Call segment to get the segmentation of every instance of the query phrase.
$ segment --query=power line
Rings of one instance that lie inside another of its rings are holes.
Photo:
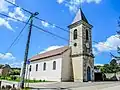
[[[60,36],[50,32],[39,27],[33,24],[33,28],[34,27],[42,31],[52,35],[52,36],[56,36],[56,37],[66,41],[68,42],[69,40]],[[22,21],[20,20],[9,16],[4,14],[0,13],[0,15],[11,18],[18,21],[26,24],[28,22]],[[99,44],[98,42],[94,41],[93,40],[94,43]],[[111,48],[113,47],[107,46],[105,47]],[[73,43],[75,42],[69,41]],[[111,52],[109,52],[110,54],[111,56]],[[28,24],[30,25],[29,22]]]
[[[57,37],[66,41],[69,41],[69,40],[60,36],[50,32],[39,27],[33,24],[33,28],[34,27],[43,31]],[[4,14],[0,13],[0,15],[11,18],[20,22],[25,23],[27,22],[23,21],[22,21],[18,19],[14,18]],[[93,40],[94,43],[99,44],[98,42],[94,41]],[[105,47],[111,48],[113,47],[107,46]],[[28,24],[29,24],[29,23],[28,22]],[[71,42],[72,41],[70,41],[70,42]]]
[[[53,26],[59,29],[68,33],[69,33],[73,34],[74,33],[61,27],[50,22],[49,22],[46,20],[36,17],[35,18],[37,19],[44,22],[48,23],[48,24]],[[7,2],[17,7],[19,7],[19,6],[7,0],[4,0]],[[33,13],[23,8],[20,8],[23,10],[31,14]],[[57,35],[53,35],[60,38],[66,40],[66,39]],[[95,41],[94,41],[93,42],[97,44],[99,43]],[[83,36],[77,35],[78,37],[82,37]],[[48,33],[52,35],[51,32],[48,32]],[[69,41],[68,39],[67,41]],[[67,1],[66,0],[66,2],[67,2]],[[24,21],[24,23],[25,23],[25,22]],[[41,27],[41,29],[42,29],[42,28]],[[110,46],[110,48],[111,48],[111,47]]]
[[[61,26],[58,26],[52,23],[40,18],[36,17],[35,18],[41,21],[47,22],[48,24],[53,26],[63,31],[73,34],[74,33],[70,31],[60,27]],[[35,27],[42,30],[43,31],[55,36],[64,40],[68,41],[70,41],[58,35],[54,34],[50,32],[48,32],[39,27],[35,25],[32,25]],[[19,6],[7,0],[4,0],[7,2],[15,6],[15,7],[19,7]],[[20,8],[23,10],[29,13],[30,14],[34,14],[26,9],[22,8]],[[98,42],[94,41],[93,40],[94,43],[99,44]],[[113,48],[114,47],[106,46],[109,48]],[[77,35],[78,37],[82,37],[83,36]],[[80,3],[80,8],[81,6],[81,2]],[[25,22],[23,21],[23,23],[27,23]],[[19,21],[21,20],[16,20]],[[66,0],[66,2],[67,2],[67,1]],[[111,53],[111,52],[110,51],[110,53]],[[80,0],[80,1],[81,1],[81,0]]]
[[[68,43],[69,40],[65,38],[51,32],[47,30],[45,30],[33,24],[32,25],[32,26],[38,29],[51,35],[61,39],[67,41]],[[14,18],[4,14],[0,13],[0,15],[2,15],[6,17],[8,17],[21,22],[27,24],[29,24],[30,26],[30,24],[24,21],[22,21],[18,19]],[[75,42],[71,41],[69,41],[73,43]]]
[[[35,18],[41,21],[47,22],[49,25],[55,26],[55,27],[67,32],[69,32],[69,31],[56,25],[43,19],[36,17]],[[7,0],[4,0],[7,2],[11,4],[16,7],[20,7],[19,6]],[[33,13],[23,8],[20,8],[23,10],[31,14]]]
[[[10,4],[11,4],[16,7],[19,7],[23,10],[29,13],[29,14],[33,14],[33,13],[17,5],[7,0],[3,0],[9,3]]]
[[[42,31],[52,35],[53,36],[55,36],[66,41],[70,41],[69,40],[65,38],[53,33],[48,31],[49,30],[45,30],[33,24],[33,28],[34,27],[41,30]]]
[[[13,17],[11,17],[5,14],[1,13],[0,12],[0,16],[1,14],[2,16],[10,18],[18,21],[26,24],[27,22],[17,19]]]
[[[61,27],[52,23],[40,18],[36,17],[35,18],[41,21],[43,21],[49,24],[50,25],[51,25],[59,29],[72,34],[74,33]],[[4,0],[7,2],[17,7],[19,7],[19,6],[7,0]],[[23,10],[31,14],[33,13],[23,8],[20,8]],[[57,38],[58,37],[65,40],[65,38],[59,37],[57,34]],[[83,36],[77,35],[78,37],[82,37]],[[99,44],[95,41],[93,41],[93,42]],[[50,31],[49,35],[51,33]],[[19,19],[18,21],[20,21]],[[23,23],[25,23],[24,21]],[[66,0],[66,2],[67,2],[67,1]],[[55,34],[55,36],[56,36],[56,35]],[[68,41],[68,40],[67,39],[67,41]]]
[[[73,33],[63,28],[60,27],[56,25],[51,23],[52,23],[40,18],[41,18],[35,17],[37,19],[41,21],[43,21],[47,23],[50,25],[54,26],[54,27],[59,28],[61,30],[65,31],[66,32],[74,34]],[[7,0],[5,0],[7,2],[17,7],[19,7],[19,6]],[[61,37],[60,36],[53,34],[53,35],[62,39],[66,40],[65,38]],[[31,14],[33,13],[23,8],[21,8],[23,10]],[[52,33],[51,32],[46,32],[52,35]],[[95,41],[93,41],[95,43],[98,44],[98,42]],[[112,48],[113,47],[107,46],[108,48]],[[78,37],[82,37],[82,36],[77,35]],[[39,27],[33,26],[37,28]],[[20,21],[19,19],[18,21]],[[23,23],[25,23],[24,21]],[[40,28],[39,28],[40,29]],[[41,28],[42,29],[42,28]],[[67,41],[68,41],[68,40]]]
[[[34,17],[37,19],[41,21],[43,21],[49,24],[50,25],[51,25],[63,31],[73,34],[74,33],[70,31],[59,26],[47,21],[47,20],[42,19],[37,17]],[[7,0],[4,0],[7,2],[17,7],[19,7],[19,6]],[[27,10],[28,9],[20,8],[23,10],[31,14],[33,14],[33,13]],[[78,35],[78,37],[83,37],[79,35]]]
[[[14,40],[9,47],[6,52],[8,52],[15,43],[19,38],[23,31],[29,22],[31,20],[29,19],[26,23],[25,25],[21,30],[18,35]]]
[[[43,21],[49,24],[50,25],[55,26],[55,27],[60,29],[66,32],[73,34],[73,33],[68,30],[65,29],[59,26],[45,20],[37,17],[34,17],[37,19],[41,21]],[[7,2],[17,7],[19,7],[19,6],[7,0],[4,0]],[[31,14],[33,14],[33,13],[27,10],[28,9],[20,8],[23,10]],[[99,43],[95,41],[94,41],[93,42],[97,44]],[[78,37],[82,37],[83,36],[77,35]],[[67,2],[66,0],[65,2]],[[20,21],[19,19],[18,21]],[[25,23],[24,21],[23,23]],[[80,1],[81,1],[82,0],[80,0]]]
[[[59,26],[52,23],[40,18],[36,17],[35,18],[41,21],[43,21],[49,24],[50,25],[51,25],[57,28],[69,33],[70,31],[67,30]]]
[[[33,28],[34,27],[41,30],[42,31],[43,31],[57,37],[64,40],[68,41],[70,41],[65,38],[55,34],[41,28],[33,24]],[[11,17],[2,13],[0,13],[0,15],[11,18],[12,19],[16,20],[23,23],[28,24],[30,25],[28,21],[28,23],[24,21],[22,21],[18,19]]]

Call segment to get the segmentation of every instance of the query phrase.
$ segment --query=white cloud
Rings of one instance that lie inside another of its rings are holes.
[[[60,4],[64,2],[64,0],[58,0],[56,1]]]
[[[7,64],[11,66],[12,67],[21,67],[23,62],[24,61],[17,60],[15,56],[14,57],[12,53],[4,53],[6,54],[0,53],[0,63],[3,64]]]
[[[12,27],[11,26],[8,21],[3,18],[0,18],[0,26],[4,26],[9,29],[13,31]]]
[[[20,62],[13,62],[13,63],[9,65],[12,67],[20,67],[18,68],[22,67],[22,63]]]
[[[119,40],[118,35],[113,35],[108,38],[107,39],[105,42],[100,42],[97,44],[96,44],[92,46],[98,50],[95,51],[100,52],[106,52],[114,50],[116,50],[118,45],[119,47],[120,45],[120,38]]]
[[[92,49],[94,56],[98,55],[99,52],[94,48]]]
[[[6,53],[4,54],[0,53],[0,59],[7,60],[15,60],[16,58],[11,54],[13,53]]]
[[[16,7],[18,8],[14,8],[14,12],[9,12],[8,15],[13,18],[23,21],[25,21],[27,18],[23,13],[20,8],[21,7]],[[11,20],[16,21],[10,18],[7,20]]]
[[[8,3],[4,0],[0,0],[0,12],[8,12],[9,11],[9,7],[12,6],[12,5]],[[15,3],[15,0],[7,0],[13,3]]]
[[[15,7],[11,4],[7,2],[4,0],[0,0],[0,12],[7,14],[11,17],[17,19],[22,20],[23,21],[27,19],[27,18],[20,8],[21,7]],[[16,21],[14,20],[9,18],[3,19],[5,18],[0,17],[0,26],[5,26],[6,28],[14,31],[9,23],[11,21]],[[15,0],[7,0],[9,1],[15,4]],[[14,11],[12,12],[9,10],[12,8],[14,8]]]
[[[104,64],[101,64],[95,63],[94,66],[104,66]]]
[[[42,21],[41,20],[41,25],[44,27],[49,28],[47,27],[51,28],[55,28],[56,27],[55,24],[49,24],[48,22]]]
[[[61,4],[65,3],[65,6],[69,8],[70,11],[75,12],[77,11],[77,8],[79,8],[81,3],[90,3],[94,2],[94,3],[98,4],[103,0],[57,0],[58,3]]]
[[[48,27],[49,26],[48,22],[42,21],[41,20],[41,24],[45,27]]]
[[[57,46],[51,46],[44,50],[45,51],[39,52],[41,53],[39,54],[44,53],[48,51],[50,51],[56,49],[63,47],[64,46],[60,46],[56,45]]]
[[[103,0],[83,0],[81,1],[86,1],[88,3],[94,2],[98,4],[99,3]]]

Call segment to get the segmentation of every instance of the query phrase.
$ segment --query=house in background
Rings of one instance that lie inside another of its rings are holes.
[[[12,68],[8,65],[6,64],[0,68],[0,76],[5,76],[9,74],[11,69]]]
[[[29,77],[29,79],[43,80],[52,81],[69,81],[74,80],[74,82],[80,82],[89,81],[93,81],[94,79],[94,56],[92,53],[92,34],[91,36],[92,30],[92,25],[90,24],[89,23],[81,9],[79,9],[72,23],[68,26],[70,31],[69,44],[70,45],[66,46],[50,51],[40,54],[36,55],[31,58],[30,59],[30,63],[29,68],[30,72],[25,74],[27,75],[25,76]]]

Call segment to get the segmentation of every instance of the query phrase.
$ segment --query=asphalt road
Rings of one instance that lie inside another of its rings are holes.
[[[39,90],[120,90],[120,82],[87,82],[83,83],[77,82],[61,82],[63,83],[59,82],[43,82],[45,83],[42,82],[40,83],[30,83],[29,86],[35,88],[41,88]],[[11,85],[16,84],[17,87],[18,85],[18,83],[9,81],[2,81],[2,85]],[[34,90],[38,90],[39,89],[32,89]],[[61,88],[63,89],[60,89]]]

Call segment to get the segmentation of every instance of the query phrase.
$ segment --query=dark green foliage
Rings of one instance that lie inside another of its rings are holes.
[[[39,82],[42,82],[42,80],[39,80]]]
[[[20,69],[18,68],[11,68],[10,76],[11,75],[20,75]]]
[[[45,80],[42,81],[45,82]]]
[[[1,76],[1,79],[5,79],[5,77],[3,76]]]
[[[103,73],[115,73],[120,72],[120,67],[117,63],[115,59],[111,60],[110,64],[104,64],[104,66],[95,66],[94,69],[98,69]]]
[[[115,59],[114,59],[109,63],[111,64],[105,64],[101,70],[103,73],[116,73],[120,71],[120,68]]]

